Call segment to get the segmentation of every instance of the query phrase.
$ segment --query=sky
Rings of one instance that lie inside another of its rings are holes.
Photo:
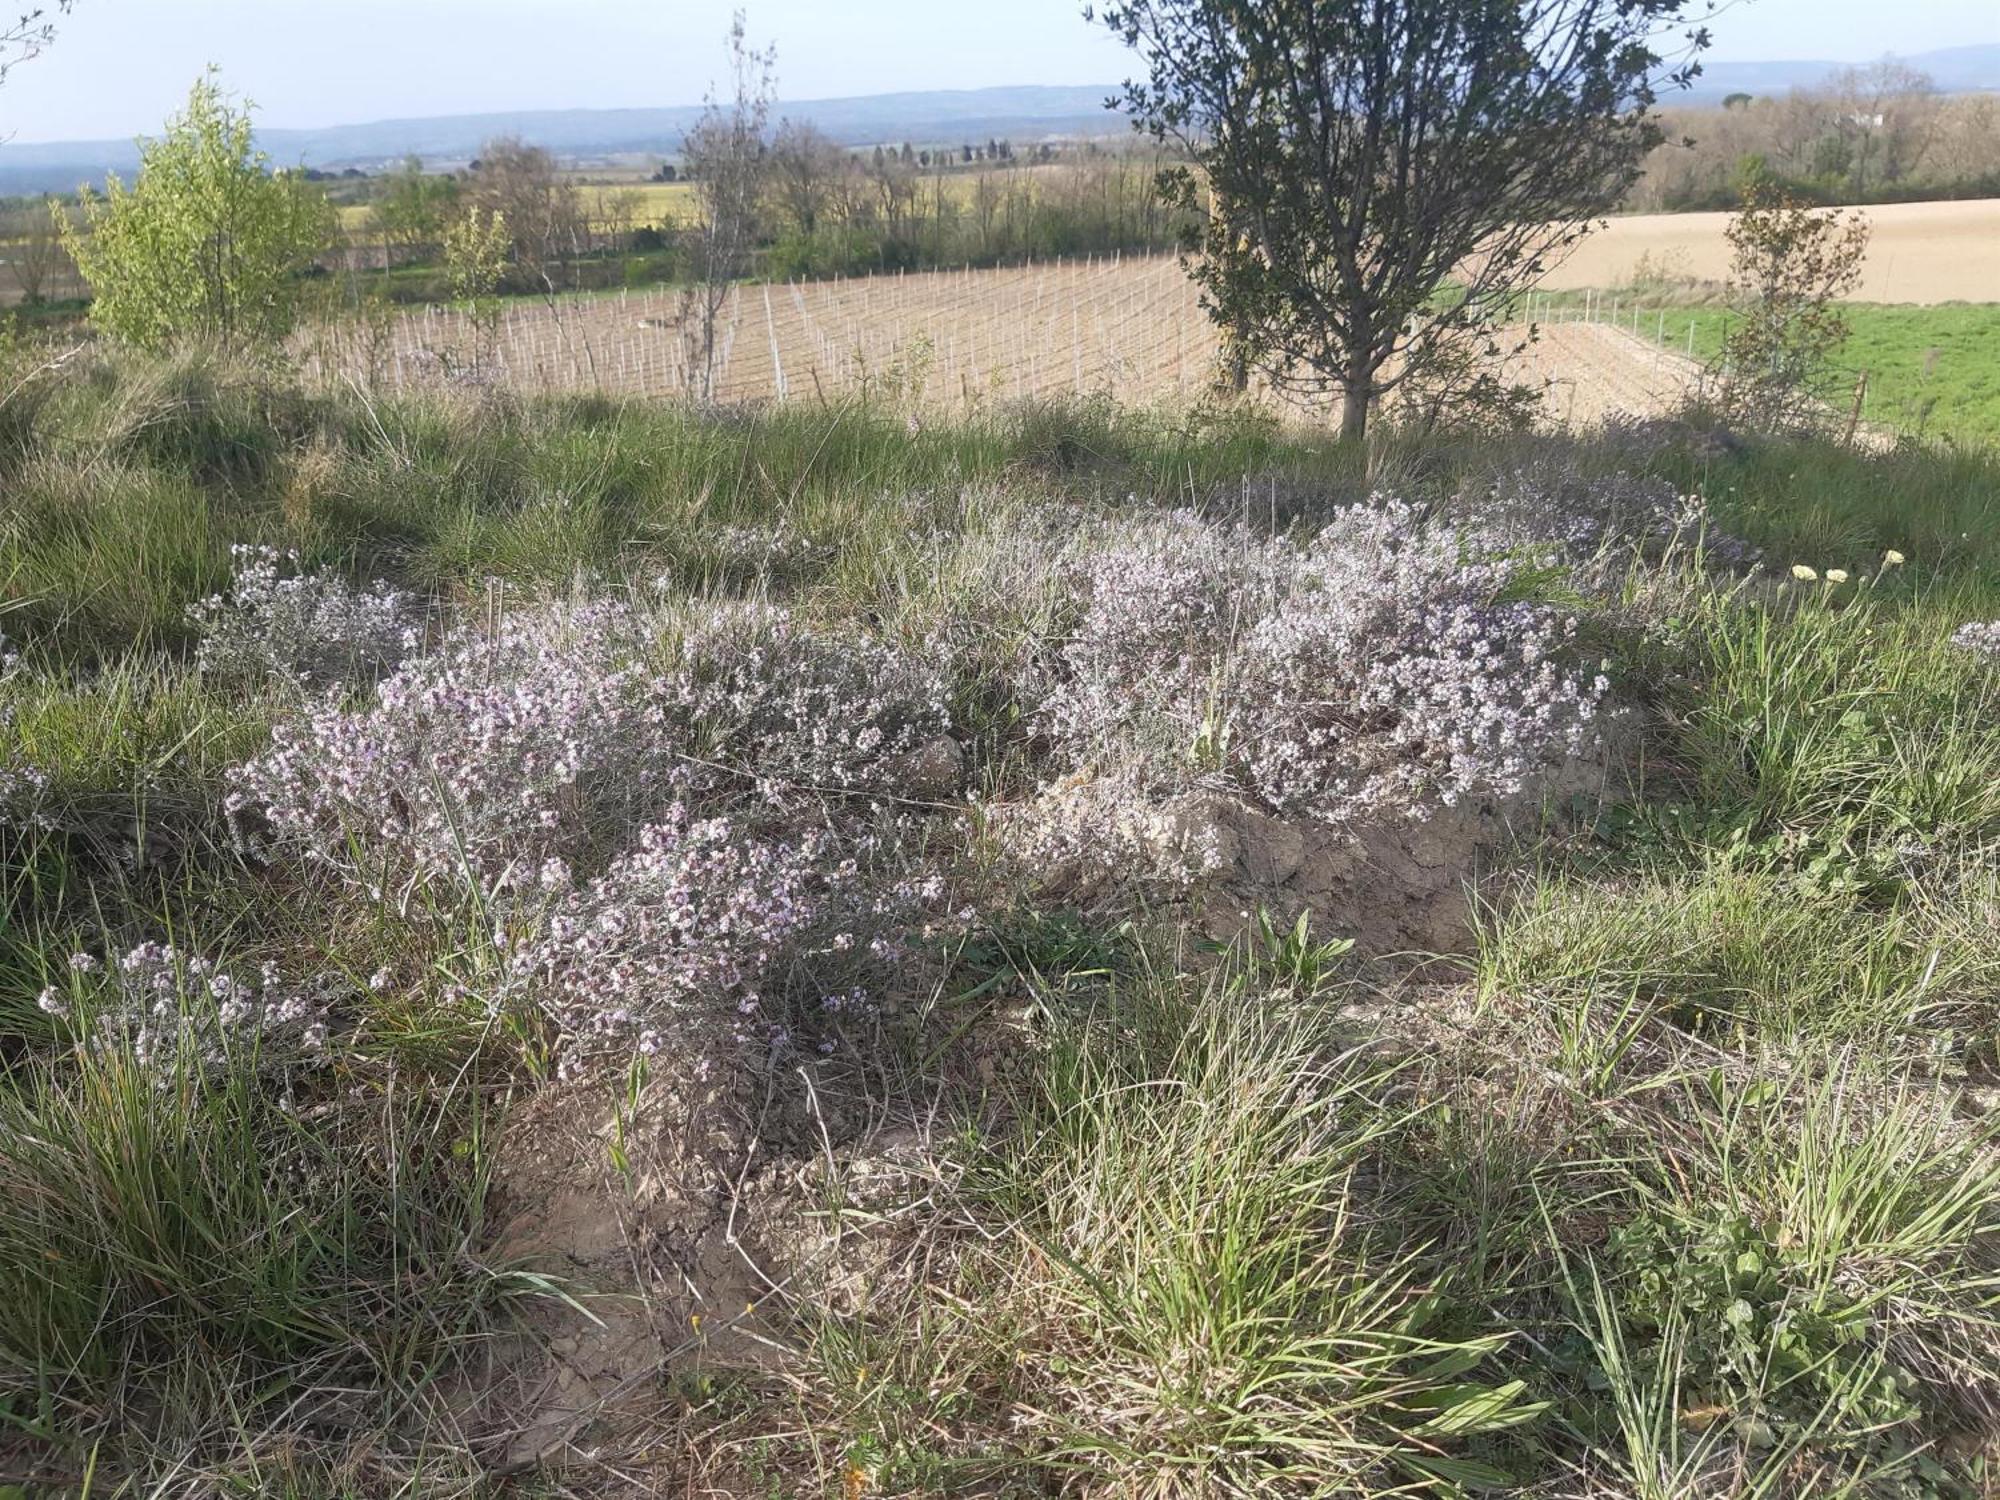
[[[538,108],[639,107],[697,103],[720,71],[733,0],[77,0],[50,50],[12,73],[0,91],[0,139],[35,141],[130,137],[156,130],[206,64],[218,65],[226,86],[256,102],[261,123],[276,127],[312,127],[389,118]],[[1017,84],[1096,84],[1116,81],[1132,70],[1121,45],[1083,18],[1081,0],[744,0],[752,42],[776,41],[779,95],[791,99]],[[1733,0],[1713,19],[1713,58],[1734,61],[1801,58],[1846,62],[2000,40],[2000,9],[1993,0]]]

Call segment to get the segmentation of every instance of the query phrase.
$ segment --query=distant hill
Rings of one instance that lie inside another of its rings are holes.
[[[577,109],[398,119],[312,129],[260,129],[259,142],[275,161],[331,169],[377,169],[414,152],[440,168],[470,161],[485,140],[515,134],[579,163],[674,154],[701,111],[697,105],[654,109]],[[1104,107],[1113,85],[1098,86],[1019,86],[957,91],[924,91],[791,102],[780,107],[780,114],[811,121],[841,144],[858,147],[881,143],[954,144],[1004,136],[1019,145],[1054,136],[1123,134],[1124,122]],[[129,175],[137,166],[137,149],[131,141],[0,143],[0,195],[72,189],[114,171]],[[1714,104],[1735,91],[1767,96],[1818,83],[1844,65],[1828,61],[1708,62],[1692,90],[1669,101]],[[1942,49],[1899,59],[1926,72],[1947,92],[2000,90],[2000,44]]]
[[[1729,94],[1740,92],[1762,97],[1820,84],[1828,75],[1853,65],[1828,61],[1788,60],[1757,62],[1706,62],[1692,90],[1679,99],[1702,104],[1718,103]],[[2000,44],[1947,48],[1894,59],[1927,73],[1943,93],[2000,91]]]
[[[441,168],[467,162],[492,137],[514,134],[578,162],[673,154],[701,112],[699,105],[653,109],[589,109],[509,112],[393,120],[311,129],[259,129],[258,142],[276,162],[328,169],[378,168],[414,152]],[[881,143],[955,144],[1005,136],[1017,146],[1052,136],[1122,134],[1125,123],[1104,107],[1112,86],[1002,87],[960,91],[925,91],[785,103],[778,114],[811,122],[843,145],[864,146]],[[131,141],[0,144],[0,194],[68,190],[113,171],[129,175],[137,167],[138,151]]]

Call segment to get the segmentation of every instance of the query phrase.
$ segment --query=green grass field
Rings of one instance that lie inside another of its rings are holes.
[[[1368,452],[1241,412],[1058,401],[929,424],[857,405],[712,412],[609,399],[305,389],[271,367],[94,352],[0,390],[0,1113],[0,1481],[36,1495],[881,1495],[1955,1497],[1988,1494],[2000,1470],[2000,1138],[2000,663],[1962,628],[2000,619],[2000,457],[1977,445],[1858,452],[1823,443],[1384,434]],[[1550,681],[1605,695],[1599,730],[1565,750]],[[297,551],[263,576],[239,544]]]
[[[2000,343],[2000,304],[1894,305],[1856,303],[1842,307],[1851,333],[1827,379],[1832,401],[1845,410],[1862,371],[1869,378],[1862,418],[1900,433],[1982,444],[2000,443],[2000,361],[1993,356]],[[1731,315],[1722,307],[1650,307],[1642,293],[1624,300],[1623,320],[1645,338],[1663,339],[1666,347],[1706,361],[1719,357]]]

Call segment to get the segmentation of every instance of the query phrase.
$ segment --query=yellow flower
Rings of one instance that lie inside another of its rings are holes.
[[[1834,584],[1845,583],[1850,575],[1843,569],[1828,569],[1824,576],[1827,582]]]
[[[1793,578],[1803,582],[1815,581],[1819,576],[1814,569],[1804,564],[1795,564],[1791,570]]]
[[[1888,567],[1897,567],[1903,565],[1906,561],[1905,554],[1895,549],[1887,549],[1883,555],[1883,566]]]

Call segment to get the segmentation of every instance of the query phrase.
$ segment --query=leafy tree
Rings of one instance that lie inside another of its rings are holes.
[[[1746,187],[1744,206],[1725,231],[1733,253],[1730,286],[1740,314],[1723,342],[1722,407],[1734,420],[1766,429],[1812,424],[1831,415],[1823,400],[1829,361],[1849,335],[1837,303],[1857,284],[1870,230],[1862,215],[1816,212],[1782,187],[1761,180]]]
[[[564,260],[582,250],[586,223],[577,189],[560,171],[553,155],[545,148],[527,144],[512,136],[487,141],[471,170],[466,191],[470,199],[488,219],[504,221],[510,236],[510,258],[523,280],[550,293],[555,290],[555,274]]]
[[[114,175],[102,200],[86,189],[80,202],[88,233],[64,215],[64,243],[93,292],[91,320],[116,337],[144,347],[160,348],[192,338],[235,348],[269,346],[281,340],[296,322],[301,274],[334,239],[335,217],[331,204],[297,172],[271,172],[266,154],[254,150],[249,106],[235,110],[211,73],[194,83],[184,112],[168,121],[163,137],[143,144],[138,178],[129,191]]]
[[[1191,268],[1210,311],[1279,388],[1340,394],[1342,434],[1362,435],[1372,401],[1404,382],[1421,382],[1470,342],[1491,345],[1490,318],[1620,199],[1661,134],[1652,111],[1658,84],[1685,85],[1706,31],[1685,32],[1685,56],[1670,66],[1655,47],[1694,0],[1110,0],[1100,18],[1145,59],[1150,77],[1126,83],[1118,100],[1140,128],[1180,146],[1192,164],[1165,173],[1162,186],[1193,225]]]
[[[387,241],[412,249],[439,244],[458,200],[458,183],[449,176],[426,173],[421,158],[411,154],[397,171],[388,177],[381,195],[371,209],[372,228]]]

